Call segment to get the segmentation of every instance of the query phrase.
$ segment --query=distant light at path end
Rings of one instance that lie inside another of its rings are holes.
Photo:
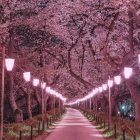
[[[129,79],[131,77],[133,70],[133,69],[129,67],[125,67],[124,70],[124,75],[126,79]]]
[[[13,67],[14,67],[15,59],[7,58],[6,60],[5,58],[5,63],[7,71],[12,71]]]

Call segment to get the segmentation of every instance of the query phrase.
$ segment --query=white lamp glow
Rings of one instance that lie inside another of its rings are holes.
[[[46,89],[46,93],[47,91],[49,93],[51,89],[50,87],[46,87],[45,91]]]
[[[25,81],[29,82],[31,77],[30,72],[24,72],[23,75],[23,79],[24,77]]]
[[[114,79],[115,82],[118,86],[121,82],[121,76],[115,76]]]
[[[33,79],[33,84],[34,86],[38,86],[39,84],[39,79]]]
[[[13,59],[7,58],[6,60],[5,58],[5,63],[7,71],[12,71],[13,67],[14,67],[15,59]]]
[[[41,88],[44,89],[45,89],[46,85],[46,83],[44,82],[41,83]]]
[[[108,86],[111,88],[113,85],[113,81],[112,80],[108,80]]]
[[[107,84],[103,84],[102,86],[103,90],[107,90]]]
[[[104,88],[100,87],[98,88],[99,92],[102,92],[104,90],[102,89]]]
[[[138,62],[140,65],[140,54],[138,54]]]
[[[133,70],[133,69],[129,67],[125,67],[124,70],[124,75],[126,79],[129,79],[131,77]]]
[[[95,93],[98,93],[99,91],[99,89],[97,88],[95,88]]]

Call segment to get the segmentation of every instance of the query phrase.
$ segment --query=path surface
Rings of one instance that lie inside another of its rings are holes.
[[[93,126],[91,124],[79,111],[74,109],[69,108],[68,107],[67,112],[63,117],[63,118],[60,122],[56,123],[56,127],[48,136],[45,140],[105,140],[99,131]]]

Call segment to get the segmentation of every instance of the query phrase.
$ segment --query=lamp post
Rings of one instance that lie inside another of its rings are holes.
[[[41,103],[42,109],[41,107],[42,117],[42,124],[44,120],[45,106],[45,101],[44,90],[46,87],[46,83],[42,81],[41,86],[41,90],[42,88],[41,93]]]
[[[60,111],[60,99],[58,97],[59,103],[59,113]]]
[[[138,59],[139,69],[140,67],[140,54],[138,54]]]
[[[54,109],[53,112],[55,116],[55,94],[54,96]]]
[[[5,56],[5,47],[2,47],[2,79],[1,92],[1,115],[0,128],[0,140],[4,139],[3,138],[3,120],[4,106],[4,79],[5,71],[4,73],[5,60],[4,62]]]
[[[12,59],[8,58],[9,59],[5,59],[5,46],[2,46],[2,67],[1,65],[2,71],[2,77],[1,81],[2,79],[1,86],[1,102],[0,106],[1,104],[0,115],[1,115],[0,120],[0,140],[4,139],[3,138],[3,128],[4,114],[4,95],[5,89],[4,91],[5,87],[4,82],[5,84],[4,80],[5,74],[5,66],[6,66],[7,71],[12,71],[14,65],[14,61],[16,60]]]
[[[114,81],[110,80],[110,75],[109,77],[108,83],[109,91],[108,99],[109,101],[109,127],[110,129],[111,119],[111,87],[113,86],[113,82]]]
[[[89,99],[90,101],[90,114],[91,112],[91,98]]]

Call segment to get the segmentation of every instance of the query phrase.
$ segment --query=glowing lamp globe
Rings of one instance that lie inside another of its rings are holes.
[[[41,88],[44,89],[45,89],[46,85],[46,83],[44,82],[41,83]]]
[[[138,54],[138,62],[140,65],[140,54]]]
[[[27,83],[28,82],[29,82],[31,78],[31,76],[30,72],[25,72],[23,73],[23,77]]]
[[[126,79],[129,79],[131,77],[133,70],[133,69],[129,67],[125,67],[124,70],[124,75]]]
[[[50,87],[46,87],[46,89],[45,89],[47,93],[50,93],[51,88]]]
[[[13,67],[14,67],[15,59],[7,58],[6,60],[5,58],[5,63],[7,71],[12,71]]]
[[[64,98],[61,99],[65,102],[66,102],[67,98],[62,97]],[[79,102],[78,101],[78,103],[79,103]]]
[[[39,79],[33,79],[33,86],[38,86],[39,84]]]
[[[103,84],[102,86],[103,90],[107,90],[107,84]]]
[[[121,82],[121,76],[115,76],[114,79],[115,82],[118,86]]]
[[[104,88],[100,87],[98,88],[99,92],[102,92],[104,90],[102,89]]]
[[[99,89],[97,88],[95,88],[95,93],[98,93],[99,91]]]
[[[108,87],[112,88],[111,87],[113,86],[113,81],[112,80],[108,80]]]

